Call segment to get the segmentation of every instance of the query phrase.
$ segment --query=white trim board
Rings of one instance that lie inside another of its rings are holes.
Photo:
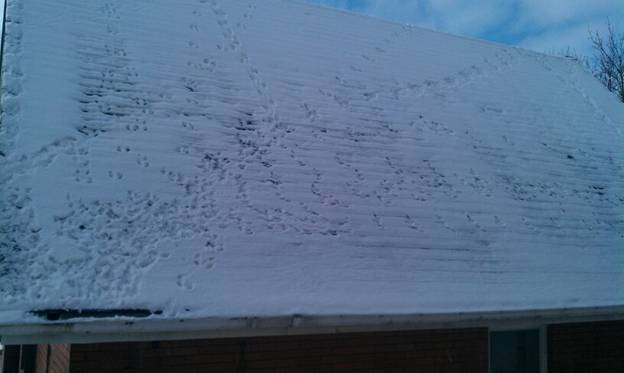
[[[566,309],[486,312],[446,314],[374,315],[342,315],[330,316],[296,315],[268,317],[218,318],[188,319],[171,320],[154,318],[138,319],[125,318],[69,321],[24,325],[0,326],[0,342],[4,344],[70,343],[88,343],[159,340],[180,340],[214,338],[327,334],[358,332],[466,328],[484,327],[493,330],[501,330],[539,328],[543,325],[565,323],[624,320],[624,306]]]

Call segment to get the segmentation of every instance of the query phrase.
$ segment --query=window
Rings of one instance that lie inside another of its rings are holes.
[[[540,373],[541,358],[540,339],[540,329],[534,329],[532,330],[498,331],[490,332],[490,373]]]

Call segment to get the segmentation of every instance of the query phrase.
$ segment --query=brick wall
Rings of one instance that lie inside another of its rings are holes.
[[[616,321],[614,322],[604,322],[554,325],[548,326],[548,373],[624,373],[624,321]]]
[[[402,372],[453,373],[487,373],[487,329],[462,329],[451,330],[372,333],[360,333],[336,335],[274,337],[131,343],[72,345],[71,373],[146,372],[166,372],[181,373],[204,372]]]
[[[48,351],[47,350],[49,345],[38,345],[37,348],[35,366],[35,372],[38,373],[46,373],[48,363],[47,360]]]
[[[70,345],[60,345],[38,345],[37,348],[35,368],[36,373],[69,373],[70,369]]]
[[[71,346],[71,360],[69,345],[39,345],[36,356],[36,373],[48,373],[171,372],[175,373],[210,372],[392,372],[486,373],[488,364],[488,334],[486,329],[467,329],[304,336],[247,338],[129,343],[84,344]],[[548,373],[624,373],[624,321],[548,325]]]

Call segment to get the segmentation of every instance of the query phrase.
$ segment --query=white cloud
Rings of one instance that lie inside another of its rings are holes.
[[[351,8],[369,15],[405,23],[409,23],[456,34],[483,38],[515,44],[540,51],[563,48],[570,46],[580,51],[588,51],[587,34],[587,27],[601,28],[608,18],[624,33],[624,0],[358,0],[308,0],[347,9]]]
[[[620,14],[624,13],[624,4],[619,0],[522,0],[520,9],[521,21],[535,25],[542,26],[549,26],[553,24],[560,24],[566,22],[573,22],[584,18],[588,19],[597,16],[603,16]]]
[[[465,0],[366,0],[361,3],[360,11],[366,14],[391,20],[434,28],[448,32],[452,32],[467,35],[477,36],[499,23],[501,19],[507,17],[510,9],[502,4],[509,3],[503,0],[487,0],[480,2]],[[485,7],[483,2],[488,3]]]
[[[539,33],[530,34],[518,43],[519,46],[530,49],[542,52],[550,52],[560,50],[569,47],[583,55],[592,55],[591,44],[589,40],[589,30],[597,31],[605,35],[607,30],[605,18],[598,17],[594,19],[586,19],[581,22],[562,27],[553,27],[545,30]],[[619,15],[619,17],[611,16],[610,21],[615,25],[624,25],[624,15]],[[624,32],[621,26],[619,32]]]
[[[552,30],[533,35],[528,36],[517,44],[522,47],[542,52],[557,52],[569,47],[578,53],[586,55],[590,54],[591,48],[588,39],[588,28],[584,25]]]

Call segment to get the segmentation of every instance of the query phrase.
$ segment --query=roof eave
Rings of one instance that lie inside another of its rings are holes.
[[[266,317],[211,318],[189,319],[162,319],[164,318],[82,320],[6,326],[0,326],[0,341],[5,344],[76,343],[89,343],[218,338],[301,335],[429,329],[440,329],[486,327],[492,329],[531,328],[549,324],[624,320],[624,306],[606,306],[604,307],[572,308],[538,310],[480,312],[432,314],[374,315],[335,315],[331,316],[297,315]]]

